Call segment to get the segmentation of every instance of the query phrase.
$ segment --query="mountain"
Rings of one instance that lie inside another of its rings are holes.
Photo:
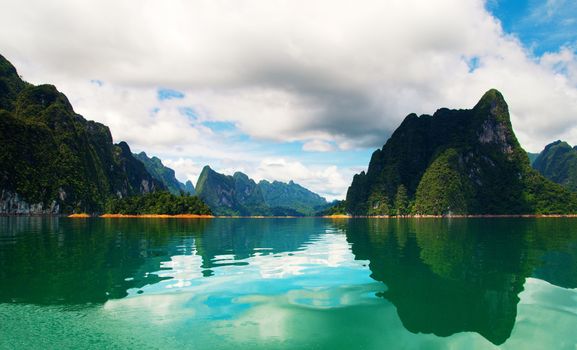
[[[327,205],[327,201],[322,197],[299,185],[290,180],[288,184],[277,181],[269,182],[265,180],[261,180],[258,184],[262,193],[266,204],[270,207],[280,207],[293,209],[307,215],[312,215],[321,208]]]
[[[102,210],[106,201],[110,196],[123,197],[165,189],[164,185],[152,177],[141,162],[133,157],[129,147],[126,143],[113,144],[110,130],[105,125],[87,120],[75,113],[68,99],[52,85],[35,86],[21,80],[15,68],[4,57],[0,57],[0,214],[25,214],[95,212]]]
[[[165,166],[160,159],[154,156],[151,159],[144,151],[138,154],[134,154],[134,157],[141,161],[144,165],[147,171],[157,180],[163,183],[170,192],[174,194],[178,194],[182,192],[193,195],[196,193],[191,181],[187,181],[186,185],[176,179],[174,170]]]
[[[556,141],[546,146],[533,163],[533,168],[550,180],[563,186],[572,191],[577,191],[577,147],[572,147],[566,142],[560,141]]]
[[[252,216],[256,215],[273,216],[298,216],[311,215],[315,212],[315,208],[326,204],[325,199],[292,182],[288,183],[262,181],[257,183],[241,172],[237,172],[232,176],[223,175],[205,165],[199,177],[196,188],[198,196],[207,204],[216,215],[233,215]]]
[[[438,109],[433,116],[409,114],[382,148],[373,153],[367,172],[355,175],[347,193],[347,211],[354,215],[427,214],[530,214],[577,213],[577,196],[545,178],[530,167],[528,156],[518,143],[512,128],[507,105],[502,95],[496,90],[489,90],[471,110],[460,110]]]
[[[214,214],[219,215],[265,215],[266,208],[262,193],[256,183],[244,174],[238,172],[231,176],[224,175],[216,172],[206,165],[199,176],[196,187],[197,194],[211,209]]]
[[[533,165],[535,161],[539,155],[539,153],[535,153],[527,152],[527,155],[529,159],[531,165]]]

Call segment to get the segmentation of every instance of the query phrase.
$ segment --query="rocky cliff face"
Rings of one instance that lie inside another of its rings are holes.
[[[243,173],[238,172],[231,176],[227,176],[216,172],[206,165],[200,175],[196,187],[197,195],[211,208],[212,212],[218,215],[264,215],[265,205],[262,195],[255,182]]]
[[[140,162],[133,157],[127,144],[114,145],[109,129],[105,125],[87,120],[75,113],[67,98],[52,85],[35,86],[21,81],[14,67],[0,55],[0,185],[3,194],[0,214],[94,212],[102,210],[105,202],[110,196],[127,196],[166,188],[148,173]]]
[[[48,206],[43,203],[29,203],[23,199],[17,194],[3,189],[0,193],[0,214],[27,215],[47,215],[58,214],[61,210],[55,199]]]
[[[575,212],[577,208],[577,198],[543,178],[530,168],[528,157],[517,141],[510,122],[508,107],[502,95],[497,90],[489,90],[472,110],[457,110],[439,109],[433,116],[412,114],[407,117],[382,148],[373,153],[367,172],[355,175],[347,193],[347,211],[355,215],[386,215],[399,213],[398,196],[406,191],[411,213],[416,214],[514,214]]]

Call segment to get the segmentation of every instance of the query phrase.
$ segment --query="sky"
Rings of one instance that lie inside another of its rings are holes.
[[[65,0],[0,0],[0,53],[12,62],[25,80],[35,84],[50,83],[67,95],[78,114],[109,126],[115,142],[126,141],[134,151],[157,156],[176,171],[177,179],[195,182],[204,164],[228,175],[240,170],[256,180],[294,181],[329,199],[343,199],[354,174],[366,169],[373,151],[381,147],[408,113],[432,114],[439,108],[472,108],[487,89],[496,88],[502,92],[509,105],[513,127],[522,146],[530,152],[539,152],[547,144],[560,138],[577,145],[577,2],[568,0],[435,0],[167,0],[111,0],[89,1]]]

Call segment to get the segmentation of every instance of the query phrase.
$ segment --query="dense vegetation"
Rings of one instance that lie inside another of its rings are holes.
[[[353,181],[347,193],[347,212],[356,215],[397,215],[402,212],[413,214],[532,214],[577,213],[577,196],[568,192],[559,186],[545,179],[531,168],[527,154],[520,146],[513,132],[509,117],[508,107],[500,93],[495,90],[489,90],[472,110],[456,110],[440,109],[433,116],[425,115],[419,117],[414,114],[409,115],[392,135],[383,148],[374,152],[367,171],[354,176]]]
[[[561,141],[556,141],[546,146],[544,150],[537,156],[532,167],[548,179],[563,186],[572,191],[577,191],[577,147],[571,147],[568,143]]]
[[[189,194],[183,193],[176,195],[166,191],[158,191],[142,195],[119,198],[111,198],[106,205],[106,213],[139,215],[142,214],[167,214],[171,215],[184,214],[188,214],[211,215],[212,213],[209,207],[201,200],[197,197]]]
[[[237,172],[232,176],[223,175],[212,170],[209,166],[205,166],[199,177],[196,190],[199,197],[203,199],[216,215],[230,215],[253,216],[257,215],[268,216],[299,216],[312,215],[327,205],[324,199],[292,181],[288,183],[262,181],[257,183],[241,172]]]
[[[531,165],[533,165],[536,159],[538,158],[539,154],[540,153],[535,153],[527,152],[527,155],[529,159]]]
[[[346,202],[343,200],[339,201],[335,201],[331,203],[329,207],[316,213],[315,212],[315,216],[322,216],[341,215],[345,215],[347,214],[346,207]]]
[[[147,171],[157,180],[163,183],[165,186],[171,193],[176,194],[183,192],[191,194],[195,194],[195,190],[191,181],[187,181],[185,185],[176,179],[174,170],[165,166],[160,159],[154,156],[150,159],[144,151],[138,154],[134,154],[135,157],[143,163]]]
[[[22,81],[15,69],[4,57],[0,57],[0,213],[60,213],[83,212],[91,213],[102,212],[109,199],[129,197],[166,189],[163,183],[155,179],[134,156],[126,143],[113,144],[109,129],[105,125],[87,120],[75,113],[67,98],[52,85],[34,86]]]

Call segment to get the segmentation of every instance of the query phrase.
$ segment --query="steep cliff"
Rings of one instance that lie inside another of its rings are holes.
[[[110,196],[120,197],[150,192],[165,187],[151,176],[140,162],[133,157],[126,142],[114,146],[108,126],[87,120],[75,113],[67,98],[52,85],[34,86],[22,81],[14,68],[4,57],[0,56],[0,192],[0,214],[30,214],[84,212],[100,211]]]
[[[347,193],[347,211],[355,215],[394,215],[405,209],[407,213],[418,214],[520,214],[577,212],[577,197],[555,184],[547,180],[531,168],[527,154],[518,143],[512,128],[507,105],[501,93],[495,90],[489,90],[472,110],[459,110],[439,109],[433,116],[427,115],[418,116],[414,114],[407,116],[383,147],[373,153],[367,172],[355,175]],[[399,192],[405,192],[408,204],[399,204]]]

